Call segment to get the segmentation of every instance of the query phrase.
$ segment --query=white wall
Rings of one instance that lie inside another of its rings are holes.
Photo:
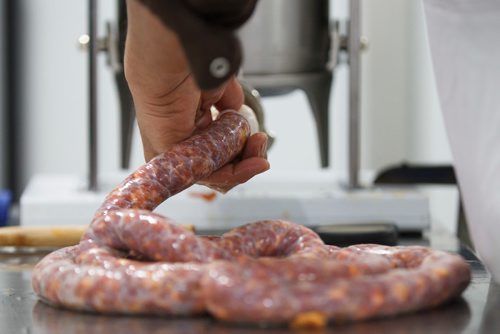
[[[87,170],[87,143],[88,139],[87,100],[87,53],[79,49],[77,42],[79,36],[87,31],[87,1],[42,0],[44,1],[22,0],[22,6],[26,24],[24,33],[21,39],[24,48],[23,61],[23,107],[25,114],[25,181],[34,173],[44,173],[75,172],[84,175]],[[117,132],[117,98],[110,71],[106,68],[104,56],[100,56],[99,71],[99,114],[100,165],[102,169],[108,171],[116,169],[118,165]],[[114,1],[99,2],[101,9],[101,21],[112,15]],[[100,24],[102,34],[105,26]]]
[[[362,98],[362,159],[364,167],[377,170],[391,163],[398,162],[409,158],[409,150],[408,121],[411,105],[409,98],[409,84],[412,80],[409,56],[409,47],[413,41],[409,37],[410,28],[407,23],[414,14],[409,11],[412,2],[393,0],[363,1],[363,34],[369,40],[369,48],[363,56]]]
[[[362,167],[369,169],[376,169],[405,160],[423,162],[449,162],[450,156],[436,96],[420,1],[381,0],[373,1],[363,1],[363,33],[370,41],[369,49],[363,54],[362,141]],[[78,50],[76,43],[78,36],[86,31],[86,1],[42,0],[21,0],[26,17],[27,27],[22,39],[26,51],[23,60],[24,68],[26,127],[26,181],[32,173],[51,172],[70,172],[85,175],[87,168],[87,146],[86,53]],[[273,169],[315,170],[319,168],[319,157],[312,115],[303,93],[297,91],[284,97],[268,98],[264,100],[269,127],[277,136],[277,141],[269,156]],[[105,66],[105,59],[101,55],[99,88],[100,126],[100,168],[103,173],[116,171],[118,167],[118,101],[110,70]],[[331,149],[332,165],[335,170],[344,170],[346,165],[346,116],[347,70],[345,65],[338,68],[332,93],[331,106]],[[143,162],[140,142],[136,132],[133,151],[132,166],[138,166]],[[101,22],[114,15],[114,1],[101,2]],[[332,0],[332,15],[345,17],[347,12],[346,2]]]
[[[22,104],[25,117],[23,125],[25,138],[24,144],[25,180],[29,178],[33,173],[74,171],[80,173],[85,171],[86,162],[85,137],[86,133],[85,98],[86,85],[85,78],[85,55],[77,50],[77,38],[85,29],[84,17],[85,13],[85,1],[76,1],[68,2],[60,0],[29,1],[25,0],[21,4],[26,26],[21,40],[24,50],[22,62],[23,81]]]

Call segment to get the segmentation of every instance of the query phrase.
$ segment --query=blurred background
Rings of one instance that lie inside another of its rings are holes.
[[[10,189],[17,199],[33,175],[41,173],[86,175],[88,163],[88,144],[87,53],[78,46],[78,38],[87,31],[87,1],[39,0],[0,1],[0,134],[0,188]],[[363,170],[378,171],[388,166],[405,162],[428,164],[451,164],[451,158],[437,97],[427,40],[421,1],[378,0],[374,1],[364,0],[362,4],[362,34],[369,42],[368,48],[362,52],[361,109],[361,166]],[[307,173],[320,169],[320,160],[313,116],[304,91],[296,90],[287,95],[263,98],[267,126],[277,138],[268,156],[274,170],[292,170]],[[106,57],[101,55],[98,64],[99,171],[104,174],[120,171],[119,102],[113,74],[106,63]],[[347,88],[348,68],[346,64],[341,64],[335,69],[330,98],[330,169],[344,174],[347,162]],[[432,220],[436,227],[454,231],[457,211],[457,190],[453,187],[431,187],[422,190],[429,194]],[[105,33],[105,22],[116,20],[116,3],[111,1],[99,1],[99,34]],[[346,1],[330,0],[330,18],[343,20],[347,17],[348,7]],[[132,144],[131,169],[143,164],[142,149],[136,128]]]

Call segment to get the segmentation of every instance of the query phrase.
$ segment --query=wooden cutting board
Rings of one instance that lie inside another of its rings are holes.
[[[78,244],[88,225],[83,226],[57,226],[29,227],[22,226],[10,227],[0,227],[0,246],[31,247],[64,247]],[[194,232],[194,225],[180,225],[187,230]]]
[[[63,247],[78,244],[81,237],[87,228],[86,224],[85,226],[55,226],[33,227],[25,227],[21,226],[11,227],[4,227],[0,228],[0,246],[21,246],[44,247]]]

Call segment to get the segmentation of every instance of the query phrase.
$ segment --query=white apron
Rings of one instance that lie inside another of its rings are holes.
[[[430,45],[438,91],[456,171],[465,207],[470,233],[479,256],[493,276],[496,282],[500,283],[500,0],[424,0],[424,4]]]

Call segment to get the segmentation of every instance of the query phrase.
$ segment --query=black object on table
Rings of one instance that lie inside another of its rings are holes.
[[[331,245],[335,245],[340,247],[344,247],[355,244],[379,244],[393,246],[398,243],[398,231],[396,225],[391,223],[381,223],[352,224],[332,225],[320,226],[313,228],[325,243]]]

